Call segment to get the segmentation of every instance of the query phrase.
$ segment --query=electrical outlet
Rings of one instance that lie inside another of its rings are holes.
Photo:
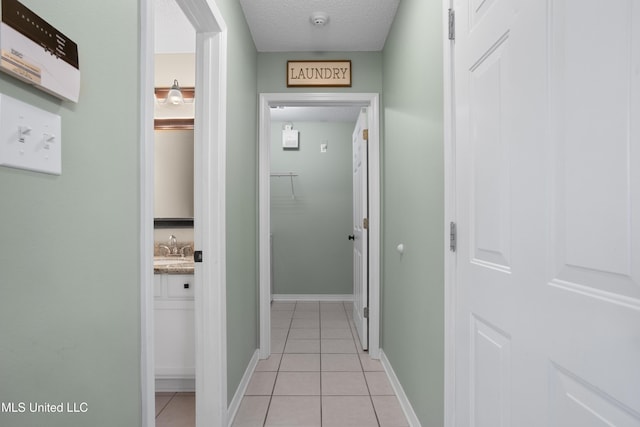
[[[0,165],[58,175],[61,175],[61,117],[0,93]]]

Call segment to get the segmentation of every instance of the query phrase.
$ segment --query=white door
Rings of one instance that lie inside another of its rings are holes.
[[[368,230],[365,224],[368,216],[368,162],[366,134],[368,133],[366,108],[362,108],[352,136],[353,150],[353,235],[349,237],[353,239],[353,254],[354,294],[353,317],[363,349],[368,349],[368,317],[365,313],[368,308]]]
[[[455,0],[456,41],[454,46],[456,211],[458,242],[456,265],[455,424],[461,427],[543,427],[640,426],[640,3],[636,0]]]

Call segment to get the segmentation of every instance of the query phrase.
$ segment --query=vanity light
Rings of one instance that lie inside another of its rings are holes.
[[[180,88],[177,79],[174,79],[174,82],[167,95],[165,103],[168,103],[176,105],[179,104],[184,104],[184,99]]]

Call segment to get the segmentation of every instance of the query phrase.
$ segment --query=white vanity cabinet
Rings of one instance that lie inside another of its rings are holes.
[[[194,310],[194,276],[179,274],[154,274],[154,302],[155,362],[156,391],[193,391],[195,387],[195,344],[194,331],[195,327]]]

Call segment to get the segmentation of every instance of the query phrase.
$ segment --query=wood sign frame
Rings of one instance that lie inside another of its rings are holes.
[[[331,60],[325,61],[303,60],[297,61],[287,61],[286,76],[287,74],[287,87],[351,87],[352,83],[351,60]]]

